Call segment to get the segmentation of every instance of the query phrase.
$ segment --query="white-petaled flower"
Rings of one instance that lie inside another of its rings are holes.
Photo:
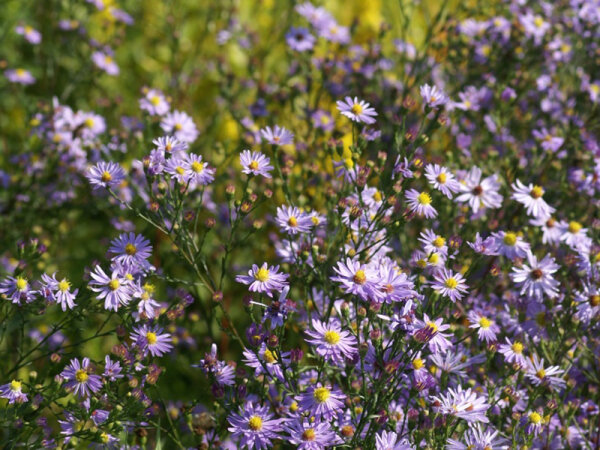
[[[533,354],[530,358],[526,360],[526,375],[533,385],[538,386],[543,384],[549,387],[553,390],[558,390],[566,385],[565,379],[557,376],[565,372],[557,366],[544,367],[544,359],[539,359],[537,355]]]
[[[447,394],[431,397],[431,400],[435,409],[442,414],[455,416],[463,419],[469,422],[479,422],[488,423],[489,419],[485,415],[490,406],[486,401],[486,397],[478,397],[470,388],[464,391],[460,385],[455,389],[449,388]]]
[[[556,211],[554,208],[548,205],[542,197],[545,192],[543,188],[537,185],[530,184],[526,187],[518,178],[512,186],[513,191],[512,198],[525,206],[527,214],[535,218],[546,218]]]
[[[455,273],[445,268],[444,268],[434,276],[434,281],[431,287],[442,295],[450,298],[454,302],[462,298],[463,294],[467,292],[467,286],[462,275],[459,273]]]
[[[428,164],[425,169],[425,175],[431,185],[449,198],[452,198],[454,193],[461,191],[461,186],[452,173],[445,167],[435,164]]]
[[[343,115],[349,118],[353,121],[369,124],[375,123],[374,116],[377,116],[377,112],[370,105],[370,104],[362,100],[359,101],[357,97],[352,98],[347,96],[344,101],[336,101],[337,108],[341,113]]]
[[[496,174],[481,180],[482,172],[478,167],[473,167],[466,176],[461,184],[461,194],[457,195],[456,202],[467,202],[475,214],[483,207],[490,208],[500,208],[503,198],[498,192],[500,187]]]
[[[501,231],[499,232],[492,233],[492,237],[495,241],[496,250],[497,254],[504,256],[510,259],[521,258],[525,257],[530,249],[530,245],[526,242],[518,234],[511,231]]]
[[[419,216],[423,216],[427,218],[433,218],[437,216],[437,212],[433,206],[431,205],[432,201],[431,197],[428,193],[424,192],[420,193],[414,189],[411,189],[405,193],[411,211]]]
[[[521,295],[525,294],[529,297],[541,301],[544,295],[553,298],[557,296],[559,283],[552,276],[560,267],[550,255],[546,255],[542,260],[538,262],[537,257],[528,250],[527,255],[528,264],[524,264],[519,268],[513,267],[511,277],[516,284],[521,287]]]

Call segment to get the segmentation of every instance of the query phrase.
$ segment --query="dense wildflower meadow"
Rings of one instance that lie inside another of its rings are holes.
[[[600,445],[600,8],[597,0],[394,1],[262,1],[4,0],[0,10],[0,448],[394,449],[597,449]]]

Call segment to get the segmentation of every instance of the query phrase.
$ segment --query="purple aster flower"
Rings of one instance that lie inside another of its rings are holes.
[[[249,285],[249,291],[263,293],[272,298],[272,292],[274,291],[281,292],[286,285],[288,284],[287,279],[290,275],[278,272],[280,266],[270,266],[270,268],[266,262],[259,268],[256,264],[253,265],[251,270],[249,270],[248,275],[240,275],[236,276],[236,281],[244,284]]]
[[[313,226],[313,222],[310,215],[300,211],[297,207],[287,206],[277,207],[277,212],[276,221],[282,231],[293,235],[299,233],[308,233]]]
[[[94,410],[90,415],[90,417],[96,426],[98,426],[105,422],[108,418],[110,413],[109,412],[109,411],[98,409],[99,410]]]
[[[171,351],[173,347],[171,344],[172,340],[171,334],[167,333],[162,333],[163,329],[157,326],[150,326],[146,324],[139,327],[133,329],[135,330],[130,334],[130,338],[145,356],[149,351],[153,357],[159,357]]]
[[[573,220],[566,224],[567,223],[562,224],[561,231],[560,241],[563,242],[574,250],[587,250],[589,253],[589,248],[591,241],[587,234],[588,229],[583,227],[582,224]]]
[[[95,65],[99,68],[104,71],[109,75],[115,76],[119,74],[119,68],[114,59],[112,55],[99,51],[97,51],[92,54],[92,60]]]
[[[149,89],[145,94],[139,101],[140,109],[147,111],[151,115],[155,115],[162,116],[168,112],[170,107],[168,102],[163,93],[158,90],[154,89]]]
[[[273,145],[283,145],[292,144],[294,135],[291,132],[284,128],[275,125],[274,129],[272,129],[268,126],[260,130],[261,136],[268,142]]]
[[[446,94],[435,86],[430,86],[427,84],[425,84],[420,87],[420,93],[426,105],[431,108],[436,109],[441,106],[445,105],[448,101],[448,98]]]
[[[485,255],[497,255],[497,246],[496,241],[491,235],[484,239],[480,235],[477,231],[474,243],[468,242],[466,243],[476,252]]]
[[[254,405],[252,402],[248,402],[240,408],[239,414],[231,413],[228,417],[228,421],[231,426],[227,429],[232,433],[232,438],[240,438],[240,442],[241,446],[249,449],[266,449],[272,447],[272,439],[278,439],[281,437],[277,434],[280,430],[282,421],[281,419],[272,419],[273,415],[269,411],[267,406]]]
[[[58,303],[65,312],[67,308],[72,309],[76,305],[74,301],[75,298],[78,293],[78,288],[71,292],[71,283],[64,277],[60,282],[55,278],[55,274],[49,276],[46,274],[42,274],[42,279],[40,293],[42,293],[47,300]]]
[[[467,292],[467,286],[462,275],[459,273],[455,273],[443,267],[434,277],[434,281],[431,287],[442,295],[450,298],[453,303],[462,298],[463,294]]]
[[[61,374],[61,377],[67,381],[65,384],[65,388],[73,392],[80,397],[87,397],[101,389],[102,385],[102,381],[100,376],[94,374],[93,368],[90,364],[89,358],[84,358],[81,363],[76,358],[71,360],[69,365],[65,368]]]
[[[15,32],[20,35],[24,36],[25,40],[32,44],[36,45],[40,43],[42,39],[42,36],[40,32],[36,30],[32,27],[28,25],[20,25],[15,28]]]
[[[27,402],[28,398],[26,394],[22,392],[22,383],[17,380],[12,380],[10,383],[0,386],[0,397],[8,400],[10,404]]]
[[[155,148],[163,153],[177,155],[184,152],[188,149],[188,143],[179,140],[173,137],[169,136],[164,136],[153,140],[153,144],[157,147]]]
[[[539,15],[535,15],[528,11],[526,14],[519,16],[519,20],[524,30],[526,36],[534,39],[535,45],[540,45],[545,34],[551,28],[551,24],[545,21],[543,17]]]
[[[477,329],[478,336],[480,340],[484,340],[488,343],[497,341],[496,340],[497,335],[500,331],[500,329],[493,320],[482,314],[471,310],[468,314],[468,319],[471,324],[470,324],[469,328]]]
[[[446,239],[429,229],[427,229],[421,232],[418,240],[423,244],[423,251],[427,254],[434,253],[438,253],[447,256],[448,252],[448,248],[446,243]]]
[[[359,101],[357,97],[352,98],[347,96],[344,101],[339,100],[336,102],[337,108],[341,113],[343,115],[356,122],[363,122],[367,124],[374,124],[376,121],[373,117],[377,116],[377,112],[370,105],[370,104],[362,100]]]
[[[460,442],[453,439],[449,438],[447,442],[446,450],[489,449],[509,449],[508,440],[498,435],[500,431],[492,429],[489,429],[484,432],[480,424],[478,423],[471,426],[467,429],[462,438],[464,442]]]
[[[90,183],[94,189],[104,188],[118,186],[125,178],[125,173],[122,167],[118,164],[111,162],[100,162],[90,168],[87,177]]]
[[[526,376],[534,386],[538,386],[542,384],[549,387],[553,390],[558,390],[565,386],[566,384],[565,380],[561,377],[557,376],[565,372],[557,366],[544,367],[544,359],[539,359],[537,355],[533,354],[530,358],[526,360]]]
[[[557,136],[554,136],[551,132],[544,128],[540,130],[533,130],[533,134],[536,139],[541,142],[541,147],[546,151],[554,153],[559,150],[564,143],[565,139]]]
[[[461,193],[456,199],[457,202],[467,202],[475,215],[481,207],[493,208],[498,208],[501,206],[503,197],[498,193],[500,186],[496,174],[481,180],[482,171],[477,167],[473,167],[464,179],[464,184],[461,184]]]
[[[317,29],[319,36],[324,38],[332,42],[343,44],[348,44],[350,41],[350,37],[349,28],[344,26],[340,26],[334,19],[330,17],[329,20],[324,20],[314,25]]]
[[[301,52],[311,50],[314,46],[316,40],[314,36],[305,28],[297,27],[291,27],[285,37],[286,38],[286,42],[290,47],[293,50]]]
[[[356,347],[357,343],[356,338],[347,331],[342,330],[340,322],[335,319],[330,319],[327,324],[313,318],[312,323],[313,330],[305,331],[309,338],[305,340],[315,347],[316,353],[321,356],[327,361],[340,366],[344,365],[344,358],[352,359],[357,351]]]
[[[512,260],[516,258],[522,258],[526,257],[528,252],[530,249],[530,245],[524,241],[522,237],[511,231],[501,231],[499,232],[492,233],[492,237],[495,239],[496,251],[498,254],[506,257]]]
[[[240,162],[243,168],[242,173],[253,175],[255,176],[260,175],[267,178],[271,178],[269,171],[273,170],[273,166],[270,165],[270,158],[259,152],[252,152],[249,150],[244,150],[240,155]]]
[[[544,193],[544,189],[539,186],[530,184],[526,187],[518,178],[512,186],[514,191],[512,198],[525,206],[528,215],[532,216],[535,218],[548,218],[551,214],[555,212],[555,209],[547,204],[542,197]]]
[[[188,143],[191,143],[195,141],[198,135],[198,131],[191,117],[184,112],[178,111],[176,110],[164,116],[160,124],[160,125],[164,132],[174,136],[177,140]]]
[[[21,68],[15,69],[8,69],[5,71],[5,75],[8,80],[13,83],[17,83],[27,85],[33,84],[36,80],[30,72],[26,70]]]
[[[124,374],[121,374],[122,368],[118,360],[113,362],[110,358],[110,356],[106,354],[105,359],[105,367],[104,371],[102,375],[110,381],[115,381],[120,378],[123,378]]]
[[[263,342],[256,353],[248,349],[243,351],[244,363],[251,368],[255,369],[254,374],[258,376],[265,373],[274,378],[284,383],[285,378],[283,372],[290,363],[290,352],[280,352],[279,354],[270,350],[264,342]]]
[[[186,164],[184,159],[179,157],[174,156],[168,160],[165,165],[164,171],[170,175],[172,179],[176,180],[178,184],[186,185],[189,178],[189,172],[185,166]]]
[[[14,277],[9,276],[0,283],[0,293],[13,303],[17,303],[20,304],[23,300],[27,303],[31,302],[37,292],[30,289],[30,285],[27,279],[21,276]]]
[[[526,361],[524,355],[523,357],[524,346],[521,342],[517,341],[512,342],[507,338],[505,338],[506,342],[505,344],[500,344],[498,347],[498,352],[502,354],[507,362],[511,364],[517,364],[522,367],[526,366]]]
[[[312,120],[314,127],[319,128],[325,131],[331,131],[334,129],[335,125],[333,118],[329,112],[319,109],[312,114]]]
[[[446,167],[440,166],[437,164],[428,164],[425,169],[425,175],[431,185],[449,198],[452,198],[453,194],[461,190],[460,183],[456,180],[454,176]]]
[[[296,399],[302,412],[306,412],[319,418],[330,420],[343,410],[344,406],[345,395],[338,389],[331,388],[318,383],[317,385],[309,387],[306,392],[299,395]]]
[[[552,276],[560,267],[550,255],[546,255],[542,260],[538,262],[537,257],[530,252],[532,251],[527,251],[527,256],[528,264],[523,264],[520,268],[516,267],[512,268],[513,273],[510,274],[512,279],[521,289],[521,295],[525,294],[530,298],[541,301],[544,295],[553,298],[557,296],[559,283]]]
[[[296,445],[299,450],[322,450],[328,447],[341,443],[339,438],[331,428],[329,422],[311,421],[305,418],[299,418],[288,422],[285,427],[285,430],[289,436],[288,440],[291,444]]]
[[[478,422],[489,423],[486,413],[490,406],[486,401],[486,397],[478,397],[470,388],[464,391],[460,385],[455,389],[449,388],[447,394],[431,397],[431,400],[436,410],[442,414],[448,415],[452,415],[470,422]]]
[[[432,201],[431,197],[428,193],[424,192],[420,193],[414,189],[410,189],[405,193],[411,211],[419,216],[423,216],[427,218],[433,218],[437,216],[437,212],[433,206],[431,205]]]
[[[542,243],[546,244],[550,244],[554,245],[559,243],[562,232],[562,229],[566,228],[566,222],[558,221],[552,217],[539,217],[539,218],[530,220],[530,224],[536,226],[541,227],[543,235],[542,236]]]
[[[98,293],[97,298],[105,300],[105,309],[110,310],[117,311],[121,305],[127,305],[131,299],[133,292],[130,280],[121,276],[118,270],[114,270],[109,278],[100,266],[96,266],[93,272],[89,273],[92,279],[89,284],[90,289]]]
[[[382,264],[379,269],[380,287],[383,301],[387,303],[405,301],[415,298],[417,294],[414,290],[414,284],[405,273],[401,272],[399,268],[392,264]]]
[[[382,295],[379,275],[377,271],[368,265],[361,264],[358,260],[354,260],[347,258],[345,262],[340,261],[334,269],[337,275],[330,280],[339,282],[343,291],[349,294],[357,295],[364,300],[368,300],[372,298],[377,298]]]
[[[138,306],[138,312],[141,316],[142,314],[147,318],[153,318],[158,315],[157,311],[159,310],[161,306],[152,296],[155,289],[153,285],[146,283],[142,286],[140,281],[138,284],[133,287],[134,291],[133,296],[140,299]]]
[[[113,254],[112,260],[128,268],[138,266],[144,270],[151,266],[147,260],[151,256],[152,248],[149,241],[141,235],[137,235],[132,232],[122,234],[117,238],[112,240],[108,251]]]
[[[186,182],[189,182],[191,186],[205,186],[211,183],[214,179],[215,169],[209,166],[207,163],[202,161],[202,156],[191,153],[192,154],[185,155],[183,162],[183,166],[186,172],[185,171]]]
[[[424,342],[428,343],[429,349],[433,352],[438,352],[443,353],[448,349],[452,347],[452,344],[448,338],[452,335],[443,332],[449,329],[451,325],[444,325],[442,317],[433,321],[424,313],[423,320],[415,319],[413,335],[419,342]]]
[[[390,431],[386,431],[384,430],[376,435],[375,450],[412,450],[413,448],[406,439],[402,439],[397,433]]]

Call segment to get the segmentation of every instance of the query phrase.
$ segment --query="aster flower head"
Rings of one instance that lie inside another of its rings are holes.
[[[278,433],[281,427],[282,419],[274,419],[267,406],[262,406],[256,405],[252,402],[248,402],[240,407],[239,413],[231,413],[228,418],[228,421],[231,426],[227,429],[232,433],[232,438],[240,439],[240,443],[243,448],[251,449],[266,449],[272,447],[272,440],[280,438]]]
[[[183,166],[185,170],[185,175],[186,181],[195,186],[205,186],[213,182],[214,180],[215,169],[211,167],[205,162],[202,159],[201,155],[191,153],[184,156],[183,162]]]
[[[509,450],[508,440],[498,435],[500,431],[489,428],[484,431],[480,423],[474,423],[476,424],[471,424],[462,437],[462,442],[449,438],[447,442],[446,450],[488,449],[490,450],[494,449],[505,450]]]
[[[420,233],[418,241],[423,244],[423,251],[428,254],[434,252],[442,254],[447,255],[448,251],[448,247],[445,238],[439,235],[430,229],[427,229]]]
[[[155,115],[162,116],[168,112],[170,107],[168,102],[166,98],[162,92],[158,90],[154,89],[148,89],[144,94],[144,95],[139,101],[140,109],[147,111],[149,115],[153,116]]]
[[[512,260],[516,258],[525,258],[530,249],[530,244],[524,241],[521,235],[511,231],[499,231],[491,234],[495,241],[496,253]]]
[[[102,375],[110,381],[115,381],[118,379],[123,378],[124,374],[121,374],[122,368],[119,361],[112,361],[109,355],[105,355],[105,367],[104,371]]]
[[[289,436],[288,440],[291,444],[296,445],[299,450],[322,450],[338,443],[340,443],[340,439],[331,428],[331,425],[325,421],[312,421],[305,418],[300,418],[288,421],[285,426],[285,431]]]
[[[36,79],[28,70],[21,68],[15,69],[8,69],[4,72],[6,77],[10,82],[19,84],[28,85],[35,83]]]
[[[534,386],[544,385],[549,387],[552,390],[561,390],[566,384],[565,380],[560,375],[565,372],[557,366],[552,366],[544,367],[544,359],[539,359],[537,355],[534,354],[526,360],[526,376]]]
[[[548,205],[542,197],[545,191],[541,186],[530,184],[526,187],[518,178],[512,186],[513,190],[512,198],[525,206],[527,214],[535,218],[546,218],[556,211],[555,209]]]
[[[252,152],[249,150],[244,150],[240,155],[240,162],[242,166],[242,172],[246,174],[257,176],[260,175],[266,178],[271,178],[271,174],[269,172],[274,168],[270,163],[270,158],[260,152]]]
[[[347,258],[345,262],[339,261],[334,269],[337,275],[332,277],[331,280],[341,283],[341,287],[344,292],[358,296],[364,300],[375,299],[382,295],[380,287],[380,278],[378,273],[374,268],[369,265],[361,264],[358,260],[354,260]]]
[[[164,136],[153,140],[152,142],[161,153],[166,154],[170,154],[183,156],[179,154],[185,152],[188,148],[188,143],[181,141],[174,137],[170,136]]]
[[[95,65],[100,69],[107,73],[108,75],[115,76],[119,74],[119,68],[114,59],[113,55],[107,52],[95,51],[92,55],[92,60]]]
[[[20,403],[24,403],[28,401],[27,394],[22,392],[22,382],[17,380],[12,380],[10,383],[0,386],[0,397],[8,400],[9,404]]]
[[[69,365],[65,368],[61,374],[61,377],[66,380],[65,387],[66,388],[73,391],[77,395],[81,397],[88,397],[93,393],[98,392],[102,386],[102,381],[100,376],[95,374],[89,358],[85,358],[80,362],[76,357],[70,361]]]
[[[191,117],[184,112],[176,110],[165,115],[161,121],[160,125],[164,132],[175,137],[179,141],[187,143],[191,143],[195,141],[198,135],[198,131]]]
[[[275,127],[272,129],[268,126],[260,130],[261,136],[269,143],[273,145],[279,146],[286,145],[293,143],[294,134],[288,130],[275,124]]]
[[[291,27],[285,37],[286,41],[288,45],[292,50],[302,52],[306,51],[311,50],[314,46],[316,39],[309,31],[308,29],[301,27]]]
[[[152,326],[145,324],[134,329],[130,336],[131,339],[144,355],[148,353],[155,357],[159,357],[171,351],[173,347],[171,334],[167,333],[163,333],[163,329],[157,326]]]
[[[122,276],[118,270],[113,270],[110,277],[106,274],[100,266],[96,266],[94,270],[90,274],[92,279],[89,284],[91,290],[98,293],[97,298],[105,300],[105,309],[110,310],[117,311],[120,306],[124,306],[128,304],[132,297],[133,292],[131,280]]]
[[[511,364],[516,364],[524,368],[526,364],[526,360],[523,354],[525,348],[523,343],[517,340],[512,343],[510,339],[504,338],[506,343],[498,345],[498,352],[504,356],[505,361]]]
[[[425,103],[429,108],[436,109],[444,105],[448,102],[448,96],[440,89],[436,85],[432,86],[425,84],[420,87],[420,93]]]
[[[370,104],[362,100],[359,101],[357,97],[352,98],[347,96],[344,101],[339,100],[336,102],[337,108],[341,113],[343,115],[356,122],[362,122],[368,124],[373,124],[376,120],[373,118],[378,115],[374,108],[371,107]]]
[[[279,265],[275,266],[269,266],[266,262],[259,268],[255,263],[248,272],[248,275],[240,275],[236,276],[236,281],[250,286],[248,291],[262,293],[272,298],[274,291],[281,292],[288,284],[287,279],[290,275],[282,273],[279,273]]]
[[[446,167],[440,166],[437,164],[428,164],[425,168],[425,175],[430,184],[436,189],[443,193],[447,198],[452,198],[454,193],[460,192],[461,188],[460,184],[453,175]]]
[[[178,183],[185,186],[188,182],[189,178],[189,171],[186,167],[186,163],[183,157],[176,157],[174,156],[166,161],[164,170],[167,174],[171,175],[171,179],[175,180]]]
[[[297,207],[289,206],[277,207],[276,221],[282,231],[294,235],[298,233],[306,233],[310,231],[313,226],[313,222],[310,215],[301,211]]]
[[[330,420],[343,410],[344,406],[345,395],[338,389],[318,383],[317,385],[311,386],[303,393],[299,395],[296,399],[302,412],[306,412],[319,418]]]
[[[119,164],[111,162],[100,162],[90,168],[87,174],[87,178],[94,189],[117,187],[125,178],[125,172]]]
[[[46,274],[42,274],[42,280],[40,292],[49,300],[58,303],[64,312],[67,309],[73,309],[76,305],[74,301],[75,298],[78,293],[78,288],[71,292],[71,284],[65,277],[60,281],[57,280],[54,273],[52,276]]]
[[[455,389],[449,388],[446,394],[430,397],[434,406],[441,414],[452,415],[470,422],[479,422],[488,423],[489,419],[487,418],[486,413],[490,406],[487,402],[485,397],[480,397],[470,388],[464,391],[460,385]]]
[[[467,286],[462,275],[460,273],[456,273],[444,268],[434,276],[434,281],[432,284],[432,288],[437,291],[442,295],[450,298],[454,302],[462,298],[463,294],[467,292]]]
[[[402,439],[396,432],[383,430],[376,435],[375,450],[412,450],[413,448],[406,439]]]
[[[0,282],[0,294],[13,303],[19,304],[23,301],[27,303],[31,302],[34,298],[37,292],[31,289],[30,282],[24,277],[20,275],[16,277],[9,276]]]
[[[20,35],[24,36],[25,40],[30,43],[36,45],[40,43],[42,39],[41,33],[29,25],[20,25],[15,28],[15,32]]]
[[[235,376],[234,369],[223,361],[220,361],[217,357],[217,346],[214,342],[211,346],[211,352],[205,354],[205,357],[197,364],[191,366],[194,367],[199,367],[206,375],[213,376],[217,383],[222,386],[229,386],[235,384]]]
[[[436,217],[438,213],[432,205],[432,200],[430,195],[426,192],[419,192],[414,189],[410,189],[405,194],[411,211],[419,216],[423,216],[428,219]]]
[[[139,267],[143,270],[147,269],[150,265],[148,261],[152,253],[152,247],[149,241],[141,235],[137,235],[132,232],[124,233],[112,240],[108,251],[113,254],[112,260],[126,267]]]
[[[468,319],[470,323],[469,327],[477,330],[477,333],[480,340],[483,340],[488,343],[496,341],[497,334],[500,332],[500,328],[491,318],[486,315],[477,312],[472,310],[468,315]]]
[[[520,267],[513,267],[510,275],[512,279],[521,289],[521,295],[525,294],[530,298],[541,301],[544,295],[554,299],[558,294],[558,290],[559,282],[554,279],[552,275],[557,272],[560,267],[550,255],[546,255],[540,262],[537,258],[531,251],[527,251],[527,258],[528,264],[524,264]]]
[[[441,318],[434,320],[430,319],[428,315],[424,313],[423,320],[416,319],[414,323],[413,336],[420,342],[427,342],[429,349],[433,352],[438,352],[443,353],[453,346],[451,342],[448,338],[452,335],[443,332],[451,328],[449,324],[443,324],[443,319]]]
[[[495,174],[482,180],[481,181],[482,171],[477,167],[473,167],[469,172],[463,181],[460,192],[456,199],[457,202],[464,202],[469,205],[475,215],[482,208],[500,208],[503,198],[499,193],[500,185]]]
[[[351,335],[348,331],[342,330],[341,325],[337,320],[331,318],[327,324],[314,318],[312,321],[312,330],[305,331],[309,338],[305,340],[315,347],[315,352],[326,360],[340,366],[344,365],[344,358],[350,359],[357,353],[357,342],[355,337]]]

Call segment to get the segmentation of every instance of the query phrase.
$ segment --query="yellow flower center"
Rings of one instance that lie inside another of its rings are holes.
[[[577,234],[582,228],[582,226],[579,222],[575,221],[570,221],[568,227],[569,232],[573,234]]]
[[[21,382],[16,380],[12,380],[10,384],[10,387],[12,391],[16,392],[21,390],[22,384]]]
[[[592,295],[589,299],[590,305],[594,307],[599,306],[600,304],[600,295]]]
[[[296,227],[298,224],[297,218],[293,216],[290,216],[288,220],[288,225],[292,227]]]
[[[438,326],[433,322],[427,322],[427,327],[432,330],[433,333],[436,333],[438,330]]]
[[[131,255],[135,255],[137,251],[137,250],[136,246],[130,243],[129,243],[125,246],[125,250],[126,254]]]
[[[152,332],[147,332],[146,335],[146,339],[149,345],[153,345],[157,343],[157,337],[156,333]]]
[[[544,379],[546,375],[546,373],[544,369],[542,368],[536,372],[536,376],[541,379]]]
[[[259,431],[261,430],[263,426],[263,422],[261,418],[258,416],[254,415],[248,420],[248,424],[251,430],[255,431]]]
[[[268,363],[271,364],[275,363],[277,361],[276,357],[273,353],[273,352],[268,349],[267,348],[263,354],[263,356],[264,360]]]
[[[528,417],[530,422],[534,424],[540,424],[542,421],[542,417],[539,413],[535,412],[531,412]]]
[[[458,284],[457,280],[453,277],[449,277],[444,283],[446,287],[450,289],[454,289],[456,288]]]
[[[446,241],[445,240],[443,237],[439,236],[437,236],[433,241],[432,243],[435,247],[440,248],[444,246]]]
[[[174,128],[176,131],[180,131],[183,127],[184,126],[180,123],[176,123],[174,126]]]
[[[302,439],[305,441],[314,441],[316,436],[314,429],[310,428],[304,431],[302,435]]]
[[[506,232],[503,239],[504,244],[508,245],[509,246],[513,246],[516,244],[517,240],[517,236],[515,233],[511,232]]]
[[[16,73],[18,77],[23,77],[26,73],[27,72],[23,69],[19,68],[20,69],[16,69]]]
[[[120,286],[120,284],[118,280],[116,279],[112,279],[108,284],[109,288],[114,291],[118,289]]]
[[[354,166],[354,161],[351,159],[353,158],[345,158],[344,161],[344,166],[348,169],[352,169]]]
[[[433,253],[429,256],[428,261],[429,263],[433,265],[437,265],[439,261],[439,257],[440,258],[438,253]]]
[[[152,103],[155,107],[156,106],[160,104],[160,98],[157,96],[152,96],[150,99],[151,105]]]
[[[194,161],[191,165],[192,170],[196,173],[201,173],[204,169],[204,164],[200,162],[196,161]]]
[[[438,183],[443,184],[445,183],[447,179],[447,175],[446,174],[442,172],[436,177],[436,181],[437,179]]]
[[[542,17],[538,16],[537,15],[534,19],[534,23],[536,27],[541,28],[544,23],[544,21]]]
[[[544,192],[543,188],[539,186],[535,185],[530,192],[530,196],[535,199],[537,199],[543,196]]]
[[[311,220],[314,225],[318,225],[320,222],[318,217],[317,216],[313,216],[312,215]]]
[[[298,402],[294,401],[290,404],[289,409],[291,413],[296,412],[299,408]]]
[[[26,279],[21,277],[17,277],[16,280],[16,286],[17,290],[22,291],[26,289],[28,285],[28,283]]]
[[[261,282],[264,282],[268,280],[269,278],[269,270],[263,267],[257,271],[255,275],[255,279]]]
[[[249,167],[252,170],[257,170],[259,167],[259,165],[257,161],[254,160],[250,162]]]
[[[417,200],[418,202],[423,205],[427,205],[431,204],[432,201],[430,195],[427,193],[423,192],[422,194],[421,192],[417,198]]]
[[[70,282],[68,280],[64,279],[62,281],[58,283],[58,288],[61,292],[65,292],[69,290],[70,286]]]
[[[108,171],[104,171],[102,174],[101,179],[104,182],[108,182],[112,180],[112,176]]]
[[[335,331],[328,331],[324,334],[324,338],[327,343],[331,345],[337,345],[339,342],[341,337],[340,334]]]
[[[100,436],[101,441],[104,443],[108,443],[109,441],[109,436],[106,432],[102,432]]]
[[[354,283],[362,285],[366,282],[366,275],[364,271],[362,270],[357,270],[353,278]]]
[[[84,123],[86,127],[91,128],[94,126],[94,120],[91,118],[87,118]]]
[[[325,387],[320,387],[316,389],[315,388],[313,395],[314,399],[319,403],[323,403],[327,401],[331,395],[329,389]]]
[[[484,317],[481,317],[478,322],[481,328],[486,329],[490,327],[491,326],[491,322],[488,318]]]
[[[87,381],[89,377],[89,376],[86,370],[82,369],[78,369],[75,375],[76,382],[83,383]]]
[[[358,115],[362,113],[363,109],[361,105],[356,103],[352,106],[351,110],[353,114]]]
[[[523,344],[517,341],[512,344],[511,348],[515,354],[522,354],[524,346],[523,345]]]
[[[415,370],[418,370],[424,367],[424,361],[420,358],[416,358],[412,361],[412,365]]]
[[[113,62],[113,58],[112,57],[107,55],[108,56],[105,56],[104,60],[106,64],[111,64]]]
[[[185,173],[185,169],[183,167],[179,166],[178,165],[175,169],[176,173],[180,175],[183,175]]]

